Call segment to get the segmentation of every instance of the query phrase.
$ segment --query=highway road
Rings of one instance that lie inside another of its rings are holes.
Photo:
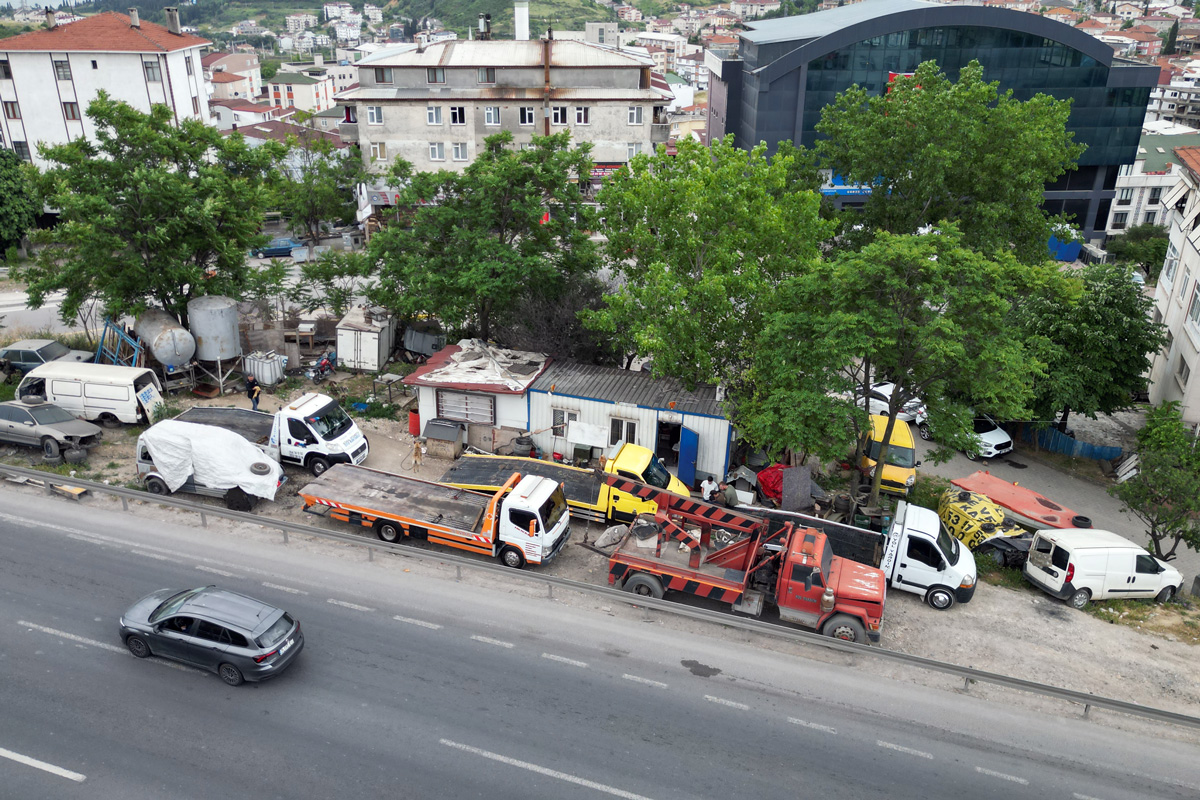
[[[371,563],[359,549],[249,528],[141,506],[127,515],[86,497],[81,505],[3,486],[0,490],[0,799],[335,798],[789,798],[1006,798],[1089,800],[1194,798],[1200,794],[1200,758],[1184,737],[1145,737],[1071,716],[1041,715],[964,695],[861,675],[851,667],[806,660],[799,645],[617,609],[607,614],[601,601],[550,599],[468,570],[458,583],[453,570],[384,554]],[[127,654],[117,639],[117,617],[132,601],[153,589],[207,584],[239,590],[285,607],[300,618],[308,643],[294,666],[272,682],[229,688],[212,675]]]

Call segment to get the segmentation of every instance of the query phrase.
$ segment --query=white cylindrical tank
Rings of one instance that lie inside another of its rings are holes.
[[[173,316],[159,309],[151,309],[139,316],[133,328],[141,338],[154,358],[164,365],[176,367],[189,363],[196,352],[196,343],[191,333],[184,329]]]
[[[202,361],[221,361],[233,359],[241,354],[236,301],[229,298],[220,296],[202,296],[188,302],[188,313],[191,332],[196,342],[196,358]]]

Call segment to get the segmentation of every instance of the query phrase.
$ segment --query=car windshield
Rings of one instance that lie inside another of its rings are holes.
[[[890,445],[888,449],[887,464],[907,469],[914,469],[916,458],[914,448]],[[869,456],[870,460],[878,461],[880,449],[880,443],[872,441],[870,447]]]
[[[950,564],[956,564],[958,560],[960,544],[958,540],[949,534],[945,526],[941,524],[937,541],[938,547],[947,557]]]
[[[539,510],[541,517],[544,522],[546,531],[552,530],[565,512],[567,508],[561,485],[555,489],[555,490]]]
[[[263,634],[258,637],[258,643],[261,647],[268,648],[272,647],[284,638],[292,629],[295,624],[294,620],[287,613],[283,613]]]
[[[670,484],[671,475],[656,456],[651,456],[650,462],[643,473],[643,477],[646,483],[662,489],[667,489]]]
[[[988,433],[996,429],[997,425],[990,419],[986,417],[976,417],[974,420],[974,432],[977,434],[983,434]]]
[[[57,424],[74,421],[75,419],[72,415],[60,407],[52,405],[43,406],[27,409],[32,415],[38,424],[43,425]]]
[[[45,361],[55,360],[70,353],[69,348],[58,342],[50,342],[37,350],[38,355]]]
[[[183,605],[187,601],[202,591],[206,587],[202,587],[194,589],[182,591],[168,598],[157,606],[149,617],[149,623],[155,623],[166,617],[170,616],[177,612]]]
[[[331,402],[314,415],[305,418],[305,420],[322,439],[329,441],[336,439],[353,425],[352,421],[343,409],[335,402]]]

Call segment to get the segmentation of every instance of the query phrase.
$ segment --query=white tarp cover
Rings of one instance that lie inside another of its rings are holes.
[[[214,426],[170,420],[155,424],[143,433],[141,439],[147,448],[153,463],[173,493],[194,473],[196,483],[208,487],[226,489],[238,486],[251,495],[273,500],[283,472],[279,464],[237,433]],[[255,474],[250,467],[255,463],[266,463],[271,469],[264,475]]]

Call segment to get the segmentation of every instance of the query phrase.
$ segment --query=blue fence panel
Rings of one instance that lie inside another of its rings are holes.
[[[1022,430],[1021,439],[1028,443],[1032,443],[1036,433],[1038,446],[1046,450],[1070,456],[1099,460],[1115,461],[1121,458],[1123,451],[1120,447],[1097,445],[1068,437],[1054,428],[1036,430],[1027,424]]]

